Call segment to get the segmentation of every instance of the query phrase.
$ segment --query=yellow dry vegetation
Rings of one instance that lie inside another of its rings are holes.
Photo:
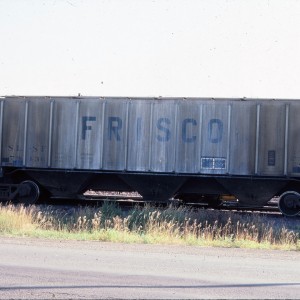
[[[296,250],[300,250],[300,229],[296,222],[286,221],[283,217],[272,221],[263,215],[253,214],[241,214],[229,212],[199,209],[195,210],[184,206],[176,207],[159,208],[146,205],[142,207],[136,207],[126,212],[122,211],[115,202],[105,202],[101,207],[78,207],[67,209],[57,208],[50,206],[29,206],[6,204],[8,205],[0,205],[0,234],[2,235],[84,240],[92,240],[131,243],[167,244],[195,245],[200,246],[233,247]]]

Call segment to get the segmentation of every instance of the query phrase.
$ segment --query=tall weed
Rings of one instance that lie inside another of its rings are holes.
[[[272,248],[282,248],[300,250],[299,225],[292,226],[282,218],[272,220],[264,215],[252,214],[242,214],[231,212],[188,208],[183,206],[179,207],[156,208],[149,205],[142,207],[136,207],[126,212],[121,210],[117,203],[107,201],[103,203],[102,207],[95,207],[57,208],[50,206],[31,206],[25,207],[21,205],[0,205],[0,234],[23,234],[36,236],[37,232],[43,231],[43,237],[46,231],[51,232],[68,233],[72,236],[82,236],[93,239],[114,241],[152,243],[174,243],[199,245],[240,246],[247,247],[247,243],[253,245],[268,245]]]

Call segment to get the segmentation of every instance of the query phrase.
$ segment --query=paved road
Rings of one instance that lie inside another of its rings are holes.
[[[300,299],[300,252],[293,252],[211,248],[173,246],[143,245],[130,245],[95,242],[55,241],[21,238],[0,238],[0,299],[16,298],[35,299],[115,298],[171,299],[200,298],[263,298],[290,298]]]

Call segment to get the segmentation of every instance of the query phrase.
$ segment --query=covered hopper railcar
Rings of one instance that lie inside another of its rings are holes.
[[[175,196],[182,197],[196,196],[214,200],[218,195],[234,195],[238,200],[240,206],[254,207],[263,206],[275,195],[280,196],[279,207],[285,215],[297,215],[300,210],[300,100],[216,99],[194,98],[127,98],[105,97],[1,97],[0,102],[0,144],[1,176],[0,195],[2,200],[10,200],[34,203],[42,193],[50,197],[65,198],[77,198],[87,189],[123,191],[138,191],[145,200],[163,201]]]

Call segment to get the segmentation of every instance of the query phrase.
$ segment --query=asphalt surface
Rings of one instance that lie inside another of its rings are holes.
[[[132,245],[96,242],[58,241],[22,238],[0,238],[0,299],[90,299],[95,298],[124,299],[201,299],[205,298],[214,299],[218,298],[227,299],[264,299],[268,298],[283,299],[300,299],[300,252],[212,248],[184,246]]]

